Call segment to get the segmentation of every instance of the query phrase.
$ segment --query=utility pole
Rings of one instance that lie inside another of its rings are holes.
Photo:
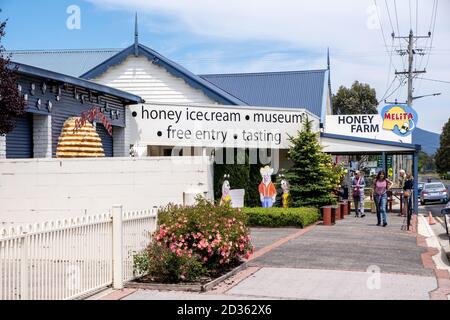
[[[395,74],[398,75],[402,75],[406,77],[408,81],[408,93],[407,104],[411,107],[414,100],[420,97],[413,97],[413,80],[417,74],[421,74],[426,73],[426,70],[413,70],[414,55],[418,54],[421,55],[426,55],[423,49],[414,48],[414,43],[417,39],[428,38],[432,37],[430,31],[427,36],[414,36],[413,32],[414,31],[410,30],[409,36],[405,37],[396,36],[392,32],[392,39],[402,39],[407,41],[408,45],[407,50],[397,50],[398,54],[402,56],[408,54],[408,69],[400,72],[396,71]]]

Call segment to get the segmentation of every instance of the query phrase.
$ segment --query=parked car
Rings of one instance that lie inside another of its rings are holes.
[[[421,182],[419,182],[418,185],[418,194],[420,195],[424,187],[425,183]]]
[[[433,182],[431,183],[425,183],[423,189],[420,194],[420,199],[421,205],[423,205],[427,202],[434,201],[439,201],[443,203],[447,203],[449,199],[448,195],[448,191],[444,184],[441,182]]]

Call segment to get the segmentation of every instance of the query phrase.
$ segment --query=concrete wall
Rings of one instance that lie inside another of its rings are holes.
[[[208,197],[213,197],[212,177],[213,173],[212,164],[208,157],[153,157],[149,158],[58,159],[0,160],[0,225],[11,223],[28,223],[104,212],[109,210],[113,204],[122,204],[126,211],[150,208],[171,203],[183,204],[184,192],[191,193],[206,192]]]

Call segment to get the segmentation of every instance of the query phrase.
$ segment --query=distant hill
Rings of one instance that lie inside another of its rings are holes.
[[[418,144],[422,146],[422,151],[426,152],[427,154],[431,155],[435,154],[440,145],[440,135],[435,133],[431,132],[418,128],[417,128],[413,131],[412,136],[412,140],[413,144]]]

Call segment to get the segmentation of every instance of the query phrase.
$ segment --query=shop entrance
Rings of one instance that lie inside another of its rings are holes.
[[[397,202],[401,207],[398,213],[402,212],[403,206],[403,195],[400,174],[400,170],[404,170],[408,173],[412,174],[414,178],[414,189],[411,206],[412,212],[417,214],[418,210],[418,154],[420,150],[420,145],[407,144],[398,142],[353,137],[322,133],[321,136],[321,143],[325,151],[333,156],[335,163],[339,163],[344,165],[348,172],[341,195],[351,199],[351,180],[354,174],[357,170],[363,174],[366,185],[364,195],[367,200],[366,204],[367,208],[373,209],[370,197],[374,179],[376,175],[380,170],[384,170],[389,180],[393,182],[391,191],[388,195],[388,212],[393,212],[393,205]]]

